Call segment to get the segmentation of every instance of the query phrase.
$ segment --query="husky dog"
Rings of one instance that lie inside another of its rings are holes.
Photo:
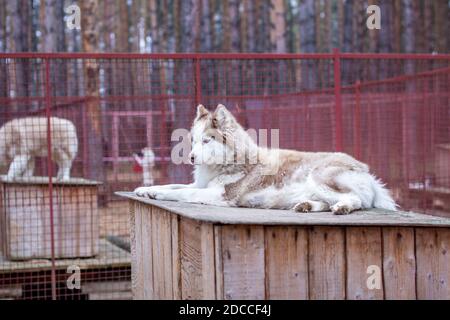
[[[136,188],[135,193],[140,196],[161,200],[168,200],[226,206],[283,209],[292,209],[298,212],[331,211],[335,214],[342,215],[363,208],[381,208],[396,211],[396,204],[380,181],[370,174],[368,166],[344,153],[302,152],[290,150],[262,148],[258,146],[251,137],[241,126],[225,106],[219,104],[214,112],[210,112],[200,104],[191,130],[192,142],[192,150],[188,157],[194,166],[194,182],[188,185],[176,184]],[[257,155],[257,161],[253,161],[254,155]]]
[[[28,177],[33,176],[34,166],[34,157],[46,157],[48,154],[47,127],[47,117],[30,117],[16,119],[9,121],[0,128],[0,169],[2,170],[9,165],[7,176],[8,181],[20,177]],[[50,131],[51,135],[52,158],[58,165],[57,180],[68,180],[70,177],[70,171],[72,163],[77,153],[78,147],[78,141],[75,126],[68,120],[55,117],[50,117],[51,125]]]

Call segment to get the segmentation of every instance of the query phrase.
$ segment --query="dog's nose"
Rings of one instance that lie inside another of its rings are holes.
[[[195,156],[193,154],[192,156],[191,154],[190,159],[191,164],[194,164],[195,160]]]

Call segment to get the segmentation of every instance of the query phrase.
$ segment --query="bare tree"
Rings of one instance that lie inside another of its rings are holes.
[[[415,31],[414,24],[415,26],[414,7],[414,0],[402,0],[403,10],[402,16],[403,24],[403,45],[405,53],[413,53],[415,49]],[[406,73],[409,73],[413,70],[408,70],[411,71]]]
[[[64,2],[55,0],[46,0],[41,2],[40,13],[40,18],[41,22],[40,26],[41,36],[41,50],[44,52],[66,52],[65,40],[64,11]],[[57,60],[52,62],[51,69],[51,74],[54,78],[53,82],[56,87],[54,90],[57,96],[67,96],[67,88],[73,84],[64,82],[72,79],[67,77],[66,61]]]
[[[15,1],[7,1],[7,8],[11,23],[9,27],[11,31],[10,38],[10,42],[8,46],[10,52],[25,52],[29,51],[30,37],[29,30],[30,19],[29,8],[29,1],[23,0],[19,0]],[[15,60],[16,65],[12,66],[15,68],[14,76],[11,80],[11,85],[15,96],[28,96],[29,94],[28,90],[30,81],[30,75],[29,62],[24,60]]]
[[[84,65],[85,93],[89,98],[86,104],[86,108],[88,123],[87,127],[89,131],[84,133],[88,138],[88,157],[87,170],[88,178],[104,181],[103,160],[102,121],[101,110],[99,100],[99,65],[97,61],[93,59],[86,59]],[[82,46],[84,52],[98,52],[99,48],[99,23],[98,0],[85,0],[81,3],[83,15],[81,15],[82,33]]]
[[[279,53],[286,53],[286,34],[285,13],[284,0],[271,0],[271,5],[270,16],[271,26],[270,35],[272,51]]]
[[[200,51],[205,52],[211,52],[213,48],[212,37],[211,19],[210,0],[200,0],[202,1],[201,6],[201,31],[202,39],[200,47]]]
[[[256,30],[257,24],[256,26],[257,17],[255,17],[255,1],[249,0],[244,0],[244,15],[246,18],[246,42],[247,46],[246,47],[246,51],[251,52],[255,52],[256,50]]]
[[[299,21],[300,43],[300,51],[310,53],[316,52],[316,37],[315,33],[316,29],[315,24],[315,5],[313,0],[301,0],[299,7]],[[302,62],[302,87],[308,89],[312,89],[316,87],[316,75],[315,65],[313,61],[307,61]]]
[[[435,26],[436,44],[435,48],[438,53],[448,53],[450,36],[449,29],[449,23],[448,16],[450,11],[449,4],[447,0],[437,0],[433,2],[434,6]]]
[[[6,52],[7,47],[6,38],[7,40],[6,21],[7,14],[6,9],[6,0],[0,0],[0,52]],[[0,97],[8,97],[7,84],[7,70],[6,65],[4,61],[0,61]]]

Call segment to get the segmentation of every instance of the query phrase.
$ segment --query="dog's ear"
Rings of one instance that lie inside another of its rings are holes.
[[[208,115],[209,113],[209,111],[201,104],[200,103],[197,107],[197,112],[195,121],[196,120],[198,120]]]
[[[220,104],[219,104],[216,109],[213,116],[213,126],[220,129],[231,128],[236,125],[236,120],[234,116],[228,110],[224,105]]]

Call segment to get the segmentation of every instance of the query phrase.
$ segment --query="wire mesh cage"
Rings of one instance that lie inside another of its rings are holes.
[[[114,191],[131,190],[142,185],[189,182],[192,169],[187,165],[175,165],[171,160],[171,148],[176,142],[171,135],[176,128],[190,128],[197,102],[213,108],[219,103],[227,105],[245,127],[257,129],[279,129],[280,147],[309,151],[339,151],[346,152],[369,164],[374,172],[386,183],[402,208],[433,214],[450,216],[450,102],[449,97],[450,55],[350,54],[336,52],[328,54],[275,55],[264,54],[0,54],[0,188],[0,299],[131,299],[131,282],[127,202],[115,196]]]

